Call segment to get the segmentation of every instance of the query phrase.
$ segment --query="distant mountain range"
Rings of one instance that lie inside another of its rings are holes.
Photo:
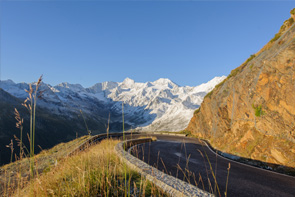
[[[38,101],[38,106],[47,110],[51,113],[61,116],[65,116],[73,119],[80,115],[80,108],[88,119],[96,119],[97,115],[103,120],[107,120],[110,112],[111,123],[122,121],[122,101],[124,104],[125,123],[131,127],[138,130],[150,130],[161,131],[165,130],[174,131],[178,131],[184,129],[187,125],[191,117],[194,110],[198,108],[206,94],[214,88],[216,84],[220,83],[226,77],[216,77],[207,83],[194,87],[187,86],[183,87],[179,86],[170,80],[162,78],[153,82],[139,83],[134,82],[134,80],[127,78],[122,82],[108,82],[98,83],[88,88],[84,88],[79,84],[62,83],[56,86],[52,86],[48,84],[42,83],[40,91],[44,91],[42,99]],[[25,83],[14,83],[12,80],[0,81],[0,87],[5,91],[15,97],[24,100],[27,96],[25,89],[29,89],[29,84]],[[91,129],[97,130],[95,127]],[[111,130],[116,130],[116,127]]]
[[[203,100],[204,96],[209,92],[219,83],[225,79],[225,76],[221,77],[216,77],[210,81],[195,87],[180,86],[168,79],[161,78],[153,82],[138,83],[131,79],[127,78],[122,82],[108,82],[98,83],[86,89],[79,84],[62,83],[54,86],[44,83],[41,84],[40,91],[44,91],[42,98],[38,100],[37,107],[37,129],[36,136],[39,130],[39,137],[37,136],[37,144],[39,138],[43,148],[49,147],[59,142],[72,139],[77,135],[83,135],[87,133],[83,119],[80,112],[81,109],[88,125],[93,134],[101,133],[106,131],[109,115],[110,117],[110,131],[122,131],[122,102],[124,106],[125,129],[134,129],[138,131],[179,131],[185,128],[193,114],[193,111],[197,109]],[[18,134],[15,124],[13,112],[14,108],[18,108],[24,117],[26,122],[28,122],[28,111],[20,104],[26,99],[28,95],[24,90],[29,88],[29,84],[25,83],[15,83],[11,80],[5,80],[0,82],[0,103],[3,107],[0,116],[0,141],[3,146],[9,143],[9,139],[13,139],[13,133]],[[24,131],[28,132],[28,124]]]

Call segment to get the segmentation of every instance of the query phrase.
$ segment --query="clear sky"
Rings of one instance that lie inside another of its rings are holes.
[[[64,82],[79,83],[85,87],[89,87],[96,83],[106,81],[123,81],[127,76],[139,82],[153,81],[159,78],[168,78],[180,85],[194,86],[206,82],[216,76],[228,75],[232,69],[236,68],[250,56],[264,46],[278,31],[283,22],[290,17],[290,10],[295,7],[295,1],[245,1],[241,2],[225,1],[121,1],[0,1],[1,33],[1,80],[11,79],[17,82],[29,82],[36,81],[40,75],[44,74],[44,82],[54,85]]]

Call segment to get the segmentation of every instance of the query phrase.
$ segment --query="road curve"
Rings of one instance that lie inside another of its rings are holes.
[[[205,145],[196,139],[177,136],[159,135],[156,134],[148,136],[156,136],[158,140],[154,142],[139,145],[134,149],[132,154],[140,159],[164,172],[197,186],[209,192],[214,193],[218,196],[224,196],[227,180],[228,168],[230,162],[230,167],[227,191],[228,196],[265,196],[269,197],[274,196],[295,196],[295,177],[288,176],[261,169],[229,160],[217,155],[213,152]],[[212,174],[212,170],[216,176],[218,187],[216,186]],[[133,138],[144,136],[143,134],[133,135]],[[210,171],[210,163],[212,167]]]

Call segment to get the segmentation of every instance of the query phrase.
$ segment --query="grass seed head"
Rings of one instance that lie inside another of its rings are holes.
[[[22,127],[23,123],[23,119],[21,118],[20,114],[16,108],[15,109],[15,113],[14,111],[16,122],[17,120],[16,125],[17,129],[18,128]]]

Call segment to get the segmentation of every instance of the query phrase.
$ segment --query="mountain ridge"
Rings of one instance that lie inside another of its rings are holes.
[[[72,84],[65,82],[59,84],[55,86],[52,86],[43,82],[39,90],[44,91],[43,99],[39,101],[39,106],[49,109],[56,114],[60,114],[59,111],[68,114],[79,111],[81,108],[85,114],[90,116],[97,103],[104,105],[115,112],[115,117],[112,121],[121,121],[116,119],[122,110],[120,105],[124,101],[125,109],[125,115],[130,118],[130,113],[138,112],[142,115],[143,119],[139,121],[128,121],[133,128],[138,128],[138,130],[146,130],[147,121],[151,123],[157,119],[169,119],[169,117],[162,117],[169,108],[170,116],[174,115],[170,113],[179,114],[184,111],[191,111],[187,115],[197,108],[202,100],[206,92],[210,91],[214,86],[226,77],[222,77],[216,77],[208,82],[195,87],[185,86],[180,86],[166,78],[161,78],[153,82],[138,83],[128,77],[122,82],[107,82],[97,83],[90,87],[86,88],[79,84]],[[1,88],[17,98],[24,99],[28,96],[24,90],[30,86],[26,83],[15,83],[11,80],[0,81]],[[177,131],[183,129],[188,122],[189,118],[185,117],[186,121],[179,126],[164,127],[163,124],[156,121],[157,126],[150,129],[161,129]]]

